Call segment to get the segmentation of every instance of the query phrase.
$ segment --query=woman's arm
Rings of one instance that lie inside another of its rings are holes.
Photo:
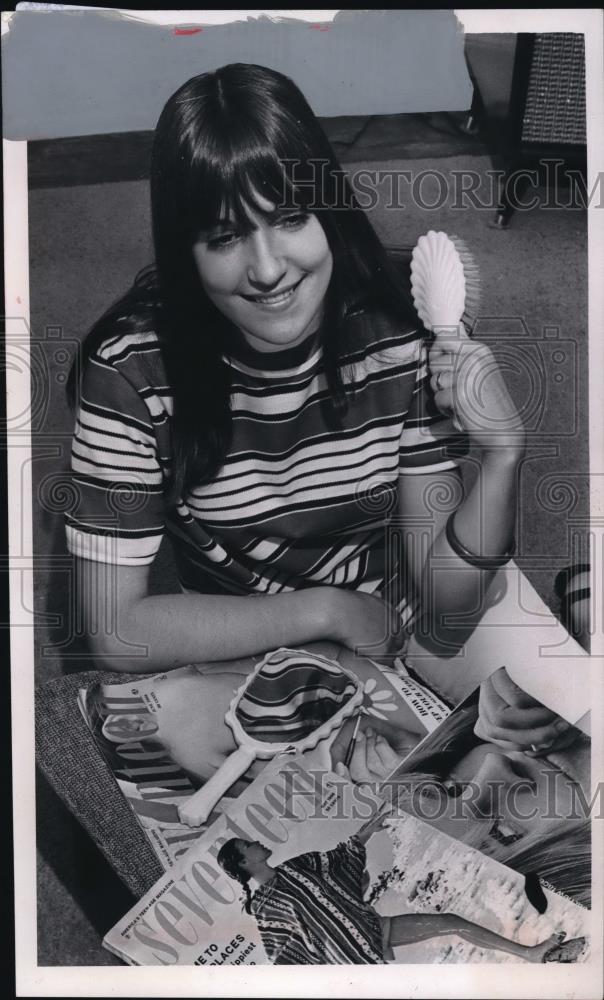
[[[486,345],[471,340],[461,326],[458,332],[438,335],[429,350],[430,383],[438,410],[454,419],[456,426],[467,434],[474,448],[471,457],[476,475],[471,486],[463,487],[458,474],[445,472],[401,477],[399,508],[412,544],[407,546],[409,568],[420,598],[424,632],[437,641],[457,646],[464,642],[471,625],[469,618],[477,619],[482,612],[485,592],[496,572],[487,560],[506,555],[513,546],[519,469],[525,450],[525,430],[492,352]],[[474,557],[485,560],[482,565],[474,565],[453,548],[447,536],[446,526],[449,519],[458,547]],[[465,631],[462,623],[447,623],[447,615],[466,618]],[[424,541],[427,526],[431,527],[432,539],[428,552]]]
[[[400,477],[399,504],[407,564],[420,602],[421,616],[415,631],[430,637],[437,643],[460,645],[467,637],[468,615],[478,618],[482,612],[486,590],[497,570],[473,567],[453,551],[446,537],[446,521],[454,515],[455,533],[466,548],[478,555],[493,556],[506,552],[514,536],[519,457],[503,452],[484,455],[479,465],[475,481],[470,490],[464,490],[460,474],[454,470],[421,475]],[[460,615],[457,625],[450,617]]]
[[[395,614],[380,600],[371,595],[342,591],[332,587],[316,587],[290,593],[266,596],[222,596],[184,594],[152,595],[148,593],[149,566],[118,565],[76,558],[76,586],[79,619],[88,638],[92,654],[100,658],[108,669],[127,672],[148,672],[168,670],[191,663],[229,660],[261,653],[283,646],[297,646],[326,639],[337,641],[351,648],[364,644],[389,651],[388,641],[384,644],[385,618]],[[397,635],[393,626],[389,634]]]

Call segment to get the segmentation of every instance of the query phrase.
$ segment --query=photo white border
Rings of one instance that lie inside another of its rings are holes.
[[[594,839],[594,930],[591,962],[577,966],[478,965],[446,966],[296,967],[295,977],[272,967],[221,968],[41,967],[37,965],[34,762],[33,540],[32,536],[31,440],[20,435],[8,438],[9,519],[13,760],[19,773],[13,805],[15,868],[17,996],[91,997],[96,996],[158,997],[202,996],[297,997],[317,996],[382,997],[415,996],[419,997],[510,998],[564,997],[591,1000],[601,996],[602,949],[601,945],[604,856],[601,831]],[[466,32],[584,31],[586,46],[588,149],[588,191],[592,188],[604,160],[604,110],[602,34],[603,15],[599,9],[537,10],[455,10]],[[604,212],[589,208],[589,371],[592,492],[591,507],[594,528],[599,544],[597,556],[602,559],[604,500],[596,472],[604,473],[602,438],[604,423]],[[4,140],[4,151],[5,229],[5,309],[8,337],[26,324],[29,329],[27,143]],[[318,21],[331,19],[336,11],[170,11],[169,24],[218,23],[259,15],[298,17]],[[601,673],[604,650],[604,628],[594,636],[591,669],[594,762],[604,762],[604,720]],[[29,371],[7,368],[7,416],[9,421],[29,406]],[[135,12],[152,20],[165,11]]]

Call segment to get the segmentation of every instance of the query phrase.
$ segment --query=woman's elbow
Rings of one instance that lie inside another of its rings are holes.
[[[148,672],[152,669],[146,631],[147,625],[140,615],[141,607],[148,592],[148,567],[133,568],[80,559],[76,563],[77,616],[88,647],[88,654],[95,668],[125,673]]]
[[[103,630],[92,628],[87,629],[86,635],[89,654],[94,663],[95,668],[122,673],[146,673],[154,669],[150,661],[150,653],[148,645],[139,641],[134,641],[126,624],[119,630]]]

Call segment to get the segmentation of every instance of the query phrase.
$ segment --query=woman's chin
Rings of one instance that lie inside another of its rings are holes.
[[[302,343],[310,336],[309,325],[300,323],[293,326],[291,322],[271,323],[270,321],[261,325],[255,323],[253,327],[242,327],[243,336],[249,346],[260,352],[273,353],[295,347]]]

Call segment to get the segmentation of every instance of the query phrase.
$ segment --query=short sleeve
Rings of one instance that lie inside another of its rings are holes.
[[[87,364],[72,445],[71,478],[74,496],[74,505],[66,517],[66,538],[69,551],[76,556],[98,562],[126,565],[144,565],[152,562],[159,548],[164,530],[164,498],[163,477],[151,414],[139,392],[112,362],[96,355]]]
[[[399,473],[404,474],[420,474],[457,468],[457,458],[466,453],[468,449],[467,435],[456,430],[451,419],[441,414],[436,405],[431,391],[426,349],[424,341],[419,341],[417,372],[411,405],[406,416],[399,444]]]

